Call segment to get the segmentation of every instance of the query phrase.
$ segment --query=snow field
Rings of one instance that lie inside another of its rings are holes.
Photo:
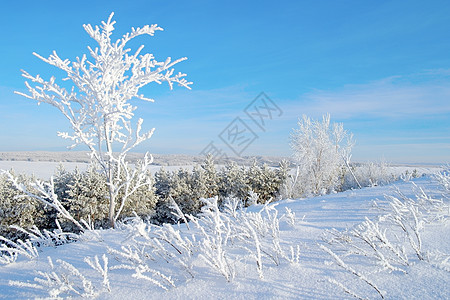
[[[374,290],[359,278],[337,266],[330,255],[320,249],[319,245],[326,245],[354,269],[367,276],[382,292],[387,299],[449,299],[450,293],[447,288],[450,283],[449,271],[444,263],[437,265],[416,259],[408,252],[410,265],[405,268],[408,273],[382,271],[376,261],[362,256],[344,256],[346,250],[324,242],[325,230],[335,229],[341,231],[364,222],[366,217],[372,220],[384,212],[378,207],[386,207],[387,201],[383,195],[395,195],[394,184],[328,195],[308,199],[284,200],[266,206],[258,205],[236,212],[237,221],[226,221],[227,215],[214,213],[214,208],[206,212],[206,220],[196,220],[201,226],[189,223],[190,231],[185,225],[171,226],[164,229],[149,226],[137,219],[114,230],[99,230],[84,233],[79,241],[54,248],[49,247],[39,248],[39,257],[30,261],[23,258],[14,263],[0,268],[0,290],[4,298],[22,298],[49,297],[47,289],[10,286],[10,280],[33,283],[37,271],[50,272],[47,257],[51,257],[55,266],[59,265],[56,261],[60,259],[72,264],[93,284],[98,299],[157,299],[163,297],[174,299],[221,299],[225,298],[248,299],[337,299],[352,298],[345,290],[329,280],[335,281],[364,298],[381,298]],[[445,218],[425,224],[421,233],[424,253],[441,253],[441,262],[449,257],[450,250],[448,212]],[[85,261],[85,257],[98,257],[101,266],[103,253],[108,259],[108,276],[111,292],[104,287],[101,274],[92,269]],[[429,177],[413,180],[417,185],[422,187],[430,197],[442,198],[442,189]],[[407,197],[415,198],[411,182],[397,182],[395,186]],[[168,242],[158,249],[154,238],[161,240],[164,235],[169,236],[172,244],[180,249],[186,244],[181,256]],[[276,252],[272,246],[277,237],[286,257],[279,256],[278,266],[274,259]],[[226,264],[214,268],[214,260],[220,262],[221,252],[228,261],[228,269]],[[251,226],[255,230],[262,251],[258,252]],[[300,250],[298,264],[295,259],[297,244]],[[398,241],[406,248],[407,242],[399,237]],[[129,245],[133,251],[126,251],[120,247]],[[58,295],[63,297],[76,294],[68,292]],[[79,278],[75,277],[76,286],[81,287]],[[159,282],[164,288],[156,284],[144,276]],[[230,278],[225,276],[227,270],[232,270]],[[134,254],[133,258],[125,258],[127,253]],[[280,229],[271,232],[269,228],[277,228],[277,223]],[[233,233],[241,233],[244,237],[233,236]],[[250,226],[245,226],[245,219],[249,220]],[[156,272],[168,277],[169,282]],[[131,267],[116,269],[119,265]],[[294,256],[290,251],[290,245],[294,250]],[[183,265],[183,261],[188,267],[189,273]],[[135,273],[140,268],[141,276]],[[291,223],[295,213],[295,223]],[[138,266],[146,266],[147,271]],[[178,233],[182,239],[175,238]],[[189,248],[193,253],[187,254]]]

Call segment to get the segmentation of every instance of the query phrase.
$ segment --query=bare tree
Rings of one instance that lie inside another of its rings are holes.
[[[312,194],[315,195],[324,193],[339,188],[339,178],[343,176],[342,172],[347,167],[351,170],[349,163],[351,155],[350,153],[353,145],[352,134],[347,133],[343,128],[342,123],[331,123],[329,114],[323,116],[322,121],[312,120],[305,115],[298,122],[299,128],[294,130],[291,136],[291,147],[293,151],[293,157],[297,164],[297,172],[294,189],[298,195]]]
[[[29,93],[15,92],[28,98],[55,106],[69,120],[73,133],[59,132],[58,135],[73,142],[71,148],[81,144],[86,145],[90,151],[91,158],[99,164],[101,171],[106,175],[109,192],[109,218],[112,228],[119,216],[126,201],[139,187],[149,184],[145,172],[152,159],[151,155],[146,154],[144,160],[134,168],[130,168],[125,160],[128,152],[152,136],[154,129],[144,133],[141,132],[143,121],[140,117],[134,126],[132,120],[137,107],[129,103],[131,99],[136,98],[147,101],[154,101],[139,93],[139,89],[152,82],[161,83],[166,81],[172,90],[174,82],[189,89],[190,84],[182,73],[174,74],[173,66],[187,58],[183,58],[173,61],[169,57],[163,62],[157,61],[151,53],[141,54],[143,46],[139,47],[133,54],[126,44],[137,36],[146,35],[153,36],[155,32],[163,29],[156,25],[146,25],[141,28],[134,28],[115,41],[110,40],[115,23],[112,13],[107,21],[100,26],[83,25],[84,29],[98,44],[97,49],[88,48],[92,61],[88,60],[87,56],[77,57],[75,61],[63,60],[54,52],[47,59],[35,53],[32,53],[45,62],[58,68],[68,74],[63,80],[72,81],[72,87],[68,89],[56,83],[55,76],[46,81],[38,75],[33,76],[23,70],[23,76],[33,83],[25,82]],[[124,196],[118,199],[119,192]]]

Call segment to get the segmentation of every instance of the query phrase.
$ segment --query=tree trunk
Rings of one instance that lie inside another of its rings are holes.
[[[110,197],[109,206],[109,219],[111,228],[115,228],[115,220],[114,222],[115,216],[115,209],[116,201],[111,184],[109,184],[109,199]]]
[[[109,219],[111,228],[115,228],[115,206],[116,204],[115,193],[113,185],[113,180],[114,172],[111,161],[112,159],[112,151],[111,140],[109,134],[109,127],[107,123],[107,120],[104,120],[105,125],[104,126],[106,146],[108,154],[107,173],[107,182],[109,193]]]

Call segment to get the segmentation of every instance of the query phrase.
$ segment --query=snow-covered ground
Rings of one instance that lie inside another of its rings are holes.
[[[76,168],[82,171],[87,169],[88,165],[87,163],[77,162],[66,162],[62,163],[45,161],[0,161],[0,170],[9,170],[13,169],[15,173],[19,174],[23,174],[34,175],[39,178],[46,179],[50,178],[55,172],[60,164],[63,164],[64,168],[68,171],[72,171]]]
[[[60,246],[39,249],[39,257],[30,260],[23,258],[14,263],[0,267],[0,298],[17,299],[48,297],[48,291],[29,287],[11,285],[11,281],[33,283],[38,271],[51,272],[47,257],[51,257],[58,275],[59,259],[74,265],[100,293],[97,299],[336,299],[353,298],[335,283],[341,284],[347,289],[364,298],[379,298],[377,292],[360,278],[338,266],[329,254],[319,248],[324,244],[355,270],[366,277],[379,288],[387,299],[450,299],[450,263],[450,224],[447,211],[443,211],[444,219],[428,221],[420,231],[423,251],[428,257],[423,261],[416,258],[408,247],[407,241],[399,234],[395,242],[406,247],[408,263],[402,267],[406,272],[382,270],[376,260],[359,255],[348,256],[336,245],[325,243],[326,231],[334,228],[341,232],[346,228],[355,228],[367,218],[373,220],[387,211],[374,207],[388,208],[384,195],[396,195],[396,187],[406,197],[415,199],[414,187],[412,182],[399,182],[387,186],[367,188],[307,199],[285,200],[273,204],[278,212],[279,224],[279,242],[287,257],[274,258],[276,251],[272,252],[270,243],[277,240],[268,232],[260,237],[260,247],[244,242],[240,237],[231,238],[228,244],[219,239],[219,235],[210,237],[209,249],[216,254],[222,249],[228,266],[236,275],[228,281],[218,268],[211,267],[208,263],[215,259],[201,259],[207,254],[205,244],[202,251],[193,251],[186,260],[186,252],[180,259],[187,263],[186,270],[176,260],[173,249],[183,243],[173,241],[174,247],[165,248],[173,251],[171,255],[161,254],[158,249],[150,247],[150,239],[144,238],[146,234],[156,234],[160,242],[165,243],[154,227],[148,233],[143,223],[125,226],[115,230],[101,230],[85,234],[80,241]],[[145,274],[161,283],[167,291],[148,280],[136,277],[135,270],[113,268],[124,264],[130,266],[131,256],[126,259],[123,253],[134,253],[136,262],[139,253],[148,258],[144,265],[153,269]],[[102,276],[82,261],[87,257],[99,256],[101,267],[103,253],[108,258],[110,293],[102,287]],[[413,181],[431,197],[441,199],[444,193],[431,177],[422,177]],[[198,244],[205,242],[199,230],[191,223],[191,232],[183,225],[173,227],[184,239]],[[264,208],[260,205],[247,208],[248,216],[241,212],[241,222],[246,216],[256,219],[255,214]],[[270,227],[275,217],[274,210],[270,209],[259,215],[272,221],[263,223]],[[160,276],[155,271],[170,276],[174,286]],[[120,248],[127,245],[139,247],[132,252]],[[294,261],[298,244],[300,252],[298,263]],[[288,209],[295,213],[295,221],[293,225]],[[294,256],[289,252],[289,246],[293,246]],[[65,277],[69,281],[77,276]],[[253,226],[258,233],[263,230]],[[78,278],[78,287],[83,286]]]
[[[61,151],[55,152],[35,151],[23,152],[0,152],[0,161],[27,161],[36,162],[40,161],[45,162],[76,162],[87,163],[90,161],[90,157],[87,152],[79,151],[69,151],[63,152]],[[166,166],[185,166],[203,162],[205,159],[205,155],[168,154],[159,154],[151,153],[154,159],[154,163],[157,165]],[[250,165],[254,159],[260,164],[266,163],[270,166],[277,166],[281,160],[290,160],[289,157],[271,156],[243,156],[239,157],[233,156],[214,159],[216,164],[224,164],[228,161],[233,161],[240,165]],[[129,152],[126,159],[133,162],[140,160],[144,157],[144,153]]]
[[[61,162],[63,163],[55,162],[33,161],[0,161],[0,170],[9,170],[13,169],[16,174],[24,174],[33,175],[39,178],[47,180],[53,175],[54,175],[59,165],[62,164],[65,170],[69,171],[73,171],[77,167],[81,172],[87,169],[89,165],[88,163],[78,162]],[[163,166],[167,170],[176,170],[179,168],[192,169],[192,166]],[[150,172],[153,174],[159,170],[162,167],[158,165],[151,165],[149,168]]]
[[[55,161],[43,161],[33,160],[29,161],[15,160],[0,160],[0,170],[9,170],[13,169],[18,174],[24,174],[33,175],[39,178],[48,179],[54,174],[60,164],[62,164],[67,171],[72,171],[76,168],[82,171],[87,169],[88,163],[84,162],[66,161],[59,162]],[[420,165],[415,166],[409,165],[397,165],[388,167],[388,173],[397,176],[399,176],[407,171],[411,174],[415,169],[420,174],[431,174],[442,169],[440,166]],[[172,171],[181,168],[192,170],[194,161],[191,160],[189,164],[187,158],[180,165],[180,160],[178,160],[178,156],[167,156],[165,161],[164,169]],[[162,165],[158,164],[159,165],[150,165],[150,170],[153,174],[159,170]],[[295,169],[292,169],[291,174],[295,175]],[[273,162],[276,159],[272,159],[272,165],[277,165]],[[245,161],[250,164],[250,158]],[[267,163],[268,161],[262,160],[261,162]],[[197,162],[198,163],[202,162],[199,158]],[[46,155],[45,159],[49,159]]]
[[[13,169],[15,173],[33,175],[42,179],[48,179],[54,174],[61,163],[67,171],[72,171],[76,168],[82,171],[87,170],[89,163],[86,153],[82,152],[0,152],[0,170],[9,170]],[[154,164],[149,166],[150,172],[154,173],[162,167],[171,171],[181,168],[192,171],[193,165],[204,163],[205,156],[199,156],[172,154],[164,155],[158,154],[154,154]],[[235,157],[229,159],[240,165],[251,165],[253,158],[260,164],[265,163],[272,167],[276,167],[281,160],[286,158],[280,157]],[[131,153],[130,157],[131,163],[142,158],[143,154]],[[226,161],[222,160],[216,163],[219,167],[225,165]]]

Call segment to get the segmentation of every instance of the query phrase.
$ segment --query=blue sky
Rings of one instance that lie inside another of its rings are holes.
[[[353,152],[354,160],[363,161],[384,159],[391,162],[414,162],[441,163],[450,161],[450,1],[275,1],[101,1],[3,1],[0,5],[0,27],[2,31],[0,53],[0,151],[44,151],[65,150],[68,142],[57,137],[55,132],[68,130],[68,125],[55,109],[44,105],[38,106],[30,100],[13,94],[15,90],[24,91],[20,69],[48,78],[51,74],[62,75],[31,54],[36,52],[46,57],[55,49],[62,58],[72,59],[87,52],[86,45],[94,45],[82,28],[82,24],[99,24],[114,10],[116,23],[116,39],[133,27],[156,23],[165,29],[154,36],[140,38],[136,44],[145,44],[144,51],[152,52],[160,60],[187,56],[188,60],[177,65],[175,69],[188,74],[188,79],[194,82],[191,92],[178,87],[171,91],[167,86],[149,85],[142,91],[145,95],[156,99],[155,103],[136,102],[139,116],[143,117],[148,128],[156,127],[155,136],[138,150],[156,153],[175,153],[198,154],[211,142],[225,152],[232,153],[218,136],[238,116],[257,135],[256,139],[242,151],[241,155],[290,155],[289,136],[302,113],[316,119],[329,112],[333,121],[345,123],[343,127],[354,134],[356,142]],[[267,121],[263,131],[243,111],[260,92],[264,92],[284,112]]]

